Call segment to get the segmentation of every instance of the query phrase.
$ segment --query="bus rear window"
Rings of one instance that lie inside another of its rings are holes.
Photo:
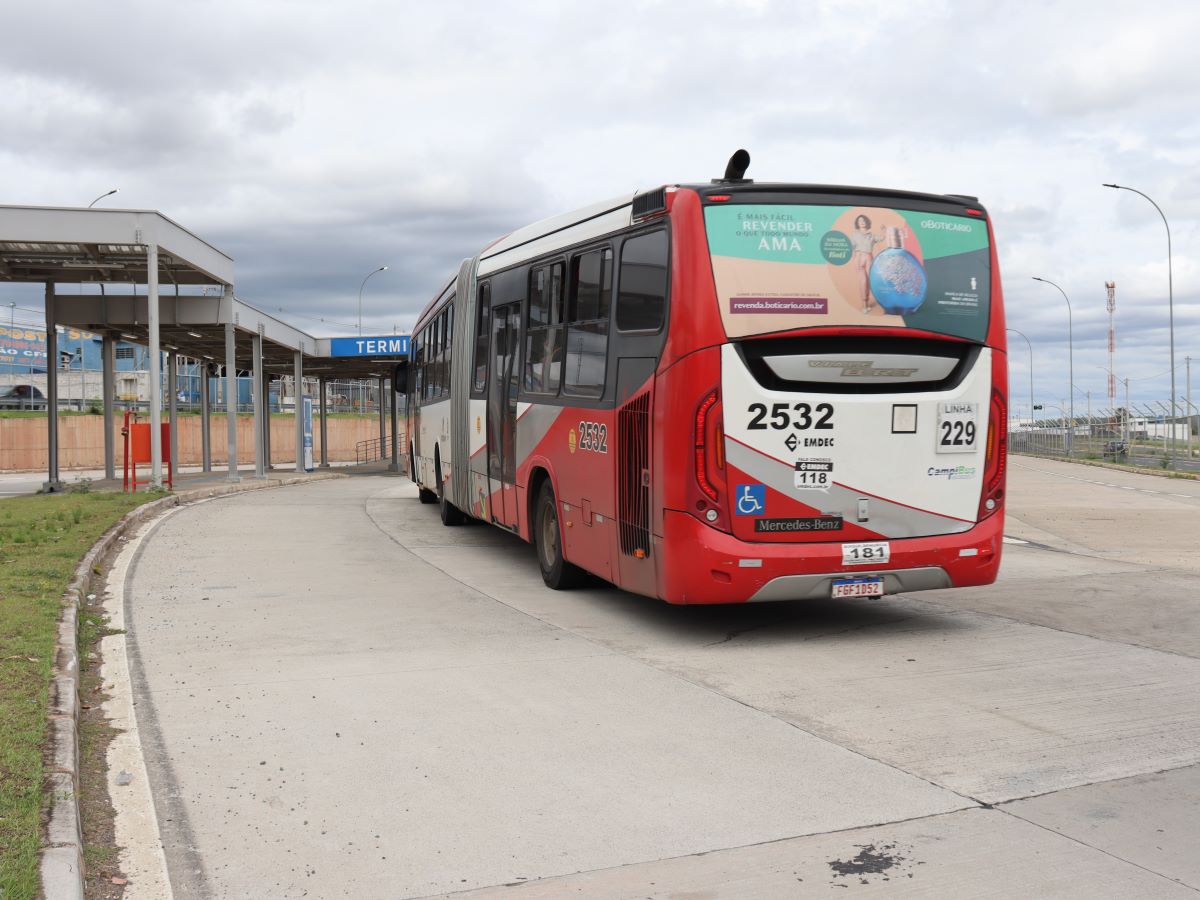
[[[990,303],[990,255],[986,222],[962,216],[879,207],[772,204],[737,204],[707,206],[705,220],[720,309],[727,335],[736,337],[818,326],[866,326],[914,328],[983,342],[988,331]]]

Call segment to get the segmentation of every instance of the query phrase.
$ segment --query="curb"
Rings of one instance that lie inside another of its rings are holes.
[[[48,826],[39,866],[42,891],[47,900],[84,900],[83,844],[79,802],[79,745],[78,736],[80,663],[78,649],[78,611],[88,593],[92,577],[99,572],[99,564],[129,532],[168,509],[190,503],[231,494],[350,477],[343,473],[321,472],[272,480],[224,484],[171,495],[133,509],[103,534],[78,564],[63,596],[62,609],[58,625],[47,728],[52,762],[46,774],[46,782],[51,794]]]

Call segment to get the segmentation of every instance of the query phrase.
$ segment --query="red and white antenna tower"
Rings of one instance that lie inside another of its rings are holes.
[[[1107,281],[1105,285],[1107,292],[1107,309],[1109,317],[1108,346],[1109,361],[1108,370],[1108,392],[1109,408],[1115,410],[1117,405],[1116,396],[1115,355],[1115,326],[1114,322],[1115,304],[1115,282]]]

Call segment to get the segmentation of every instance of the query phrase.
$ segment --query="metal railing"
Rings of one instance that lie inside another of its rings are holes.
[[[1102,410],[1095,414],[1076,416],[1074,420],[1065,415],[1032,421],[1021,420],[1010,421],[1007,437],[1010,452],[1041,456],[1111,461],[1156,468],[1169,468],[1174,464],[1181,471],[1200,471],[1200,415],[1181,415],[1172,420],[1161,404],[1135,404],[1128,409]]]
[[[356,462],[360,464],[389,459],[391,455],[391,440],[390,435],[382,439],[374,438],[357,442],[355,446]],[[406,434],[400,431],[399,444],[401,448],[407,446]],[[402,468],[407,468],[407,455],[401,452],[399,460]]]

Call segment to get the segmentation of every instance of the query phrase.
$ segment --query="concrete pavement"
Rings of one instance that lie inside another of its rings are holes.
[[[1200,680],[1190,535],[1200,533],[1200,485],[1053,463],[1013,460],[1009,532],[1026,543],[1009,546],[1000,583],[984,588],[863,601],[678,609],[601,586],[559,594],[542,587],[531,548],[492,527],[444,528],[404,479],[364,478],[236,497],[182,510],[162,523],[140,548],[125,586],[135,707],[176,897],[398,897],[480,890],[487,896],[817,896],[842,886],[869,896],[1195,897],[1200,880],[1189,850],[1200,836],[1196,797],[1200,784]]]

